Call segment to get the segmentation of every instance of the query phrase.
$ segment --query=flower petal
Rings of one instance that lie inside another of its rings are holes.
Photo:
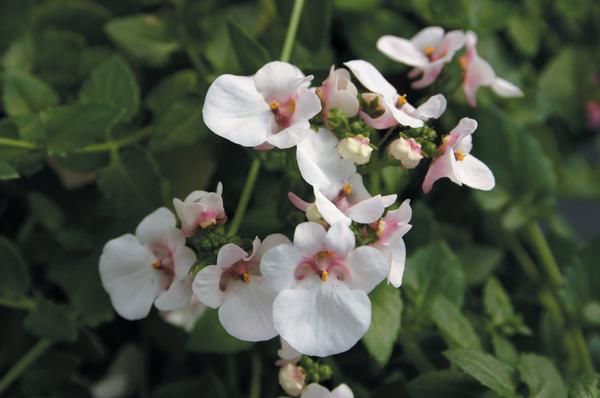
[[[335,204],[331,202],[328,198],[315,188],[314,190],[315,198],[315,204],[321,216],[328,224],[332,225],[338,223],[342,223],[349,226],[351,223],[351,219],[344,214],[341,210],[337,208]]]
[[[376,48],[388,57],[397,62],[416,67],[426,66],[429,62],[429,60],[420,49],[415,46],[410,40],[390,35],[385,35],[378,39]]]
[[[524,94],[520,88],[508,81],[504,79],[500,78],[496,78],[496,80],[491,87],[494,92],[498,95],[502,97],[522,97]]]
[[[335,92],[328,98],[327,107],[330,109],[337,108],[341,110],[347,117],[354,117],[358,113],[359,107],[359,102],[356,95],[349,90],[340,90]]]
[[[377,196],[364,200],[353,205],[346,211],[346,215],[356,222],[363,224],[369,224],[378,220],[382,215],[386,207],[382,195],[377,195]],[[392,196],[395,202],[395,195]],[[386,199],[390,199],[387,196]]]
[[[214,265],[209,265],[198,272],[195,277],[192,284],[192,288],[194,295],[198,301],[211,308],[217,308],[222,304],[224,297],[224,293],[220,288],[220,282],[223,269],[221,267]]]
[[[440,61],[422,69],[422,74],[420,78],[412,83],[412,87],[416,89],[421,89],[426,87],[432,84],[438,77],[441,73],[443,69],[444,64]]]
[[[174,279],[169,288],[161,293],[155,301],[154,303],[157,308],[162,311],[170,311],[183,308],[189,304],[192,293],[192,289],[189,280],[180,280]]]
[[[493,189],[495,185],[495,179],[493,174],[489,168],[482,162],[478,159],[471,155],[466,155],[462,161],[457,161],[455,165],[456,178],[462,183],[472,188],[478,189],[486,191]]]
[[[266,237],[265,238],[260,245],[257,250],[255,250],[253,254],[253,258],[260,259],[268,250],[281,244],[291,244],[291,242],[286,236],[282,234],[277,233],[275,234],[271,234]]]
[[[351,277],[347,284],[355,289],[359,289],[367,293],[377,286],[381,281],[385,279],[389,272],[389,265],[384,255],[378,249],[368,246],[361,246],[350,253],[345,262],[349,267],[351,271]]]
[[[426,194],[430,191],[434,183],[441,178],[447,177],[454,182],[460,185],[460,182],[455,175],[453,164],[455,162],[453,153],[450,149],[441,156],[433,161],[430,166],[423,182],[422,187],[423,190]]]
[[[446,109],[447,103],[446,98],[442,94],[438,94],[431,97],[424,103],[417,107],[415,111],[412,116],[419,118],[423,120],[427,120],[431,118],[436,119],[442,115]]]
[[[136,228],[135,234],[140,243],[146,245],[150,245],[161,242],[165,243],[168,241],[174,230],[176,225],[176,220],[174,215],[170,210],[165,207],[161,207],[145,217]],[[182,235],[179,243],[183,244],[185,240]]]
[[[197,259],[196,255],[194,251],[188,247],[182,246],[176,250],[176,251],[173,255],[175,266],[175,274],[176,278],[181,280],[188,276],[188,274],[191,268],[195,263]]]
[[[306,256],[311,256],[321,250],[322,250],[326,232],[322,225],[314,222],[305,222],[298,225],[295,230],[293,240],[296,247]]]
[[[303,288],[293,289],[287,289],[280,292],[273,304],[273,312],[275,328],[288,343],[298,351],[306,355],[323,357],[337,354],[348,350],[358,342],[368,329],[371,317],[371,304],[366,293],[360,290],[350,289],[341,283],[337,283],[332,280],[324,282],[316,278],[307,278]]]
[[[217,265],[222,268],[229,267],[239,261],[248,257],[248,253],[244,250],[238,246],[232,243],[227,243],[220,248],[217,257]]]
[[[272,134],[267,137],[267,142],[272,145],[280,149],[285,149],[293,147],[302,141],[310,131],[310,124],[307,120],[303,120],[297,122],[286,128],[276,133]]]
[[[389,246],[391,253],[390,269],[388,276],[388,280],[390,284],[397,288],[401,286],[403,278],[403,274],[405,269],[406,253],[406,249],[404,241],[400,239],[393,243],[395,244]]]
[[[397,91],[370,62],[362,60],[352,60],[344,63],[352,72],[355,76],[366,89],[375,93],[383,95],[385,97],[390,97],[394,102]]]
[[[411,42],[415,47],[422,50],[428,47],[433,47],[437,49],[442,43],[444,36],[444,29],[438,26],[431,26],[423,29],[416,34],[412,37]]]
[[[257,71],[253,78],[253,84],[258,92],[265,98],[276,97],[287,97],[298,89],[298,82],[305,76],[297,67],[286,62],[274,61],[266,64]]]
[[[295,272],[297,267],[303,260],[303,256],[299,249],[293,245],[287,244],[281,244],[270,249],[263,255],[260,264],[260,270],[267,283],[277,291],[291,287],[296,284]]]
[[[261,277],[252,277],[251,281],[232,292],[228,293],[219,309],[219,318],[226,331],[231,335],[241,340],[248,341],[262,341],[270,339],[278,335],[273,326],[272,311],[273,301],[276,295],[275,291],[270,288]]]
[[[295,110],[293,119],[296,122],[301,120],[306,121],[312,118],[318,114],[322,109],[321,101],[316,94],[314,89],[310,89],[301,87],[298,91],[295,102]]]
[[[331,392],[331,398],[354,398],[354,394],[346,384],[341,384]]]
[[[118,314],[129,320],[141,319],[148,315],[154,301],[161,291],[162,281],[161,272],[151,267],[155,257],[149,249],[141,244],[133,234],[127,234],[107,242],[104,247],[99,262],[99,271],[103,287],[108,292],[113,306]]]
[[[389,111],[391,112],[393,116],[401,125],[416,128],[422,127],[424,125],[423,121],[407,114],[407,113],[400,110],[396,107],[394,101],[396,100],[389,97],[384,97],[384,104]]]
[[[324,240],[324,245],[327,250],[333,251],[345,258],[354,248],[355,244],[355,238],[354,234],[347,224],[343,223],[334,223],[328,230]]]
[[[304,389],[300,398],[329,398],[331,397],[330,393],[328,389],[316,383],[311,383]]]
[[[257,146],[265,142],[267,135],[276,128],[275,118],[264,98],[259,93],[256,88],[252,77],[227,75],[220,76],[212,83],[207,92],[203,108],[203,118],[206,125],[216,134],[237,144],[248,147]]]

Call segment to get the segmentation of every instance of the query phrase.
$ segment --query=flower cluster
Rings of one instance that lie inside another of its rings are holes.
[[[304,213],[307,221],[295,226],[292,240],[279,232],[252,241],[226,235],[222,226],[227,221],[220,182],[215,192],[194,191],[183,200],[172,200],[180,225],[178,229],[175,214],[163,207],[144,218],[135,231],[112,240],[105,245],[100,260],[100,276],[118,314],[131,321],[147,316],[153,304],[163,313],[164,318],[190,329],[186,317],[197,317],[206,306],[218,310],[219,321],[230,335],[245,341],[265,341],[280,335],[283,342],[280,377],[282,387],[295,397],[353,397],[345,384],[330,392],[316,383],[307,385],[306,369],[297,365],[303,355],[322,357],[348,351],[365,335],[371,323],[371,304],[368,294],[384,280],[396,288],[402,285],[406,254],[403,237],[411,228],[411,207],[408,198],[397,205],[398,194],[371,195],[362,180],[369,173],[391,165],[411,170],[428,158],[430,163],[421,188],[428,193],[436,181],[445,177],[457,184],[488,191],[495,186],[493,174],[487,166],[471,154],[477,121],[465,117],[447,134],[439,134],[426,122],[441,117],[448,104],[443,94],[435,94],[415,107],[370,63],[362,59],[345,62],[346,69],[332,67],[326,80],[318,87],[310,87],[314,76],[306,76],[294,65],[277,61],[266,64],[252,76],[220,75],[208,89],[203,110],[204,122],[214,133],[240,145],[262,151],[294,148],[298,171],[314,196],[303,199],[292,191],[287,195],[291,203]],[[446,33],[439,27],[426,28],[410,40],[384,35],[376,47],[393,59],[414,66],[411,77],[421,76],[412,85],[418,89],[432,84],[459,49],[468,47],[460,62],[464,69],[464,89],[470,104],[475,105],[475,91],[485,84],[504,97],[522,95],[519,89],[496,76],[488,63],[477,55],[475,33],[456,31]]]

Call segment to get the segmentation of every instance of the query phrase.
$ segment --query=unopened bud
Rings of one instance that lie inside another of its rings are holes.
[[[305,212],[307,220],[312,222],[316,222],[320,221],[322,217],[315,203],[311,203],[308,207]]]
[[[412,138],[407,139],[400,137],[392,142],[389,147],[389,151],[392,156],[401,162],[403,167],[409,169],[415,168],[419,163],[423,157],[421,150],[421,146]]]
[[[374,119],[384,114],[386,109],[383,104],[382,97],[381,95],[374,93],[363,93],[359,99],[361,110],[372,118]]]
[[[345,160],[350,160],[356,164],[361,165],[369,162],[373,149],[370,145],[369,138],[362,135],[357,135],[357,136],[345,138],[341,140],[337,147],[338,152]]]
[[[293,397],[299,396],[304,388],[306,376],[302,368],[298,366],[289,363],[284,366],[280,368],[279,375],[279,382],[283,390],[288,394]]]

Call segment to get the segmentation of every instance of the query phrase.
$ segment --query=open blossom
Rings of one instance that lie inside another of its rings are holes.
[[[169,311],[161,311],[160,314],[161,318],[166,322],[172,325],[180,328],[189,333],[193,330],[196,322],[204,313],[206,309],[205,305],[199,302],[193,295],[188,305],[180,309]]]
[[[354,398],[354,395],[350,389],[346,384],[342,384],[330,392],[327,388],[315,383],[312,383],[305,388],[300,398]]]
[[[388,57],[394,60],[414,67],[414,69],[410,72],[409,77],[416,77],[421,75],[420,79],[413,82],[412,85],[415,88],[423,88],[433,83],[440,74],[445,64],[451,61],[457,51],[465,45],[465,34],[461,31],[456,30],[445,33],[444,29],[440,27],[434,26],[425,28],[419,32],[409,40],[403,38],[387,35],[380,38],[377,42],[377,48]]]
[[[287,363],[280,368],[278,378],[279,383],[284,391],[288,394],[293,397],[297,397],[301,394],[303,390],[305,385],[306,375],[301,367],[291,363]]]
[[[253,243],[253,251],[250,255],[244,250],[235,244],[229,243],[222,246],[218,253],[216,265],[210,265],[197,272],[193,282],[193,292],[197,299],[208,307],[220,309],[218,313],[220,321],[227,332],[238,339],[248,341],[261,341],[270,339],[278,335],[273,326],[272,313],[272,305],[276,292],[271,286],[267,284],[259,269],[260,260],[266,251],[276,246],[290,241],[282,234],[274,234],[266,237],[263,243],[257,237]]]
[[[404,168],[409,169],[415,168],[419,163],[423,157],[420,144],[416,142],[414,138],[407,139],[400,137],[389,144],[389,151],[390,155],[399,160]]]
[[[187,236],[191,236],[197,227],[204,229],[217,224],[222,224],[226,222],[227,218],[223,204],[222,194],[223,186],[219,181],[216,192],[199,191],[195,191],[191,193],[182,201],[177,198],[173,199],[173,205],[178,217],[181,221],[181,226],[183,233]]]
[[[166,208],[161,207],[143,219],[135,231],[135,235],[126,234],[107,242],[100,257],[99,270],[103,286],[109,295],[113,306],[119,315],[129,320],[141,319],[148,315],[153,303],[159,310],[170,311],[185,307],[189,302],[191,295],[191,288],[188,274],[191,267],[196,262],[196,255],[191,249],[185,246],[185,239],[181,231],[175,227],[176,219],[172,212]]]
[[[336,69],[332,65],[330,71],[328,78],[323,83],[321,87],[317,89],[316,93],[320,98],[323,104],[323,120],[327,120],[329,110],[335,108],[339,109],[348,117],[354,117],[358,113],[359,103],[357,98],[358,92],[356,87],[351,81],[350,73],[344,68]]]
[[[253,76],[238,76],[227,74],[219,76],[208,89],[203,109],[203,120],[209,128],[218,135],[240,145],[251,147],[261,146],[266,147],[289,148],[300,142],[310,128],[309,120],[321,111],[321,103],[317,95],[308,88],[313,76],[304,76],[298,68],[286,62],[275,61],[266,64]]]
[[[384,129],[394,126],[398,124],[415,128],[423,126],[423,121],[433,118],[437,118],[445,111],[447,103],[445,97],[440,94],[431,97],[423,104],[416,108],[408,102],[405,95],[399,95],[397,91],[383,76],[373,65],[363,60],[353,60],[345,63],[362,85],[379,96],[373,97],[362,97],[368,100],[382,101],[384,113],[374,118],[361,110],[359,114],[364,121],[371,126],[378,129]]]
[[[358,165],[365,164],[369,162],[373,148],[370,144],[370,141],[368,137],[361,135],[357,135],[352,137],[346,137],[340,141],[337,147],[338,153],[345,159],[349,160]]]
[[[490,169],[482,162],[470,154],[472,147],[472,135],[477,127],[477,122],[469,118],[463,118],[455,128],[448,135],[443,138],[442,144],[438,149],[442,154],[432,162],[427,173],[422,186],[424,192],[429,192],[436,181],[441,178],[446,177],[456,184],[460,185],[464,184],[473,188],[483,190],[491,190],[495,185],[495,179]]]
[[[371,305],[367,294],[387,276],[388,265],[383,255],[373,247],[363,246],[355,249],[355,236],[348,226],[342,223],[333,224],[327,232],[319,223],[307,222],[296,226],[293,244],[282,244],[266,252],[262,259],[260,268],[268,283],[279,292],[273,304],[273,317],[275,328],[282,338],[298,351],[306,355],[323,356],[332,355],[346,351],[356,344],[369,328],[371,317]]]
[[[480,86],[490,86],[495,93],[502,97],[522,97],[523,93],[520,88],[509,82],[496,76],[495,72],[488,62],[482,59],[478,54],[476,49],[477,37],[474,32],[470,31],[466,33],[466,43],[467,49],[465,55],[460,58],[461,66],[464,70],[464,77],[463,88],[468,102],[472,107],[476,106],[476,93]]]
[[[402,237],[413,227],[409,222],[412,216],[412,211],[410,207],[410,202],[407,198],[398,209],[387,212],[384,218],[379,221],[376,226],[376,231],[378,239],[373,246],[379,249],[387,259],[390,265],[390,270],[388,276],[388,282],[395,287],[401,286],[405,266],[406,256],[406,248]]]

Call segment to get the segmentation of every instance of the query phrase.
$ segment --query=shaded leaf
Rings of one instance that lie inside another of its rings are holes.
[[[25,329],[36,336],[42,338],[57,342],[74,342],[77,336],[77,324],[73,315],[69,313],[65,306],[43,299],[36,302],[36,306],[25,319],[23,324]]]
[[[239,63],[244,74],[253,74],[265,64],[272,60],[272,58],[266,49],[252,37],[243,30],[240,26],[230,20],[228,23],[228,31],[229,37]]]
[[[46,83],[30,74],[12,70],[4,75],[3,94],[3,100],[6,113],[11,116],[16,116],[26,114],[36,113],[45,109],[58,103],[58,97],[52,88]]]
[[[155,150],[165,150],[188,144],[192,144],[205,134],[207,130],[203,122],[202,115],[202,104],[200,100],[194,97],[190,97],[177,101],[168,108],[168,111],[160,115],[152,127],[153,135],[152,133],[151,147]]]
[[[524,354],[521,358],[518,368],[520,374],[523,381],[527,386],[530,392],[529,397],[534,398],[563,398],[567,396],[567,390],[562,378],[555,366],[548,358],[534,354]]]
[[[241,341],[229,335],[222,326],[218,318],[218,313],[216,310],[208,309],[196,323],[194,328],[190,335],[186,345],[188,350],[209,353],[232,353],[242,351],[250,348],[252,344],[248,342]]]
[[[3,181],[15,179],[19,178],[19,174],[15,168],[6,162],[0,161],[0,181]]]
[[[481,342],[471,323],[462,313],[460,309],[456,304],[445,297],[437,295],[431,304],[429,313],[433,321],[436,325],[450,348],[465,348],[482,349]]]
[[[4,236],[0,236],[0,297],[11,298],[23,297],[29,287],[30,281],[27,265],[19,247]]]

